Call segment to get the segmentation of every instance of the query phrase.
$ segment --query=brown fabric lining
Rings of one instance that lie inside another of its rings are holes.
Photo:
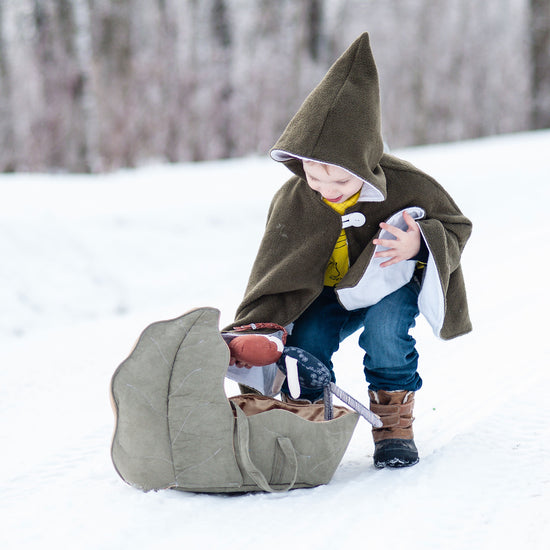
[[[284,403],[270,397],[250,394],[244,394],[228,398],[235,404],[240,407],[247,416],[251,416],[272,410],[284,410],[296,414],[302,418],[309,421],[318,422],[324,421],[324,404],[296,404]],[[334,419],[339,418],[353,412],[349,409],[341,406],[334,406]]]

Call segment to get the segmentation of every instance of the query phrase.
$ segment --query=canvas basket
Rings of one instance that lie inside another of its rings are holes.
[[[262,491],[279,492],[295,488],[314,487],[330,481],[344,454],[358,420],[358,414],[344,407],[335,407],[333,420],[324,421],[324,405],[306,404],[290,405],[270,397],[252,394],[226,398],[224,381],[229,361],[229,350],[219,331],[219,311],[213,308],[201,308],[189,312],[176,319],[154,323],[143,331],[130,355],[116,370],[111,380],[111,395],[116,419],[111,454],[114,466],[124,481],[144,491],[170,488],[188,491],[213,493]]]

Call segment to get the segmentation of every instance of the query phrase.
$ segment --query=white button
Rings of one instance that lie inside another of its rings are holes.
[[[343,229],[353,226],[354,227],[360,227],[364,225],[366,221],[366,217],[360,212],[354,212],[349,214],[342,216],[342,225]]]

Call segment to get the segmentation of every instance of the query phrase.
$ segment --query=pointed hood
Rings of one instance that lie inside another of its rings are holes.
[[[273,159],[284,163],[292,172],[305,179],[301,159],[313,160],[342,167],[366,182],[360,200],[381,201],[386,198],[386,183],[384,173],[379,163],[383,153],[383,143],[380,126],[380,105],[378,76],[370,46],[368,34],[364,32],[333,65],[323,79],[306,99],[270,152]]]

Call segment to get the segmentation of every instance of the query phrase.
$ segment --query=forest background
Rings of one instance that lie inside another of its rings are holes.
[[[391,148],[457,140],[550,127],[550,0],[294,0],[0,0],[0,172],[38,171],[103,172],[155,162],[182,162],[265,154],[298,107],[334,61],[360,33],[368,30],[380,74],[384,136]]]

